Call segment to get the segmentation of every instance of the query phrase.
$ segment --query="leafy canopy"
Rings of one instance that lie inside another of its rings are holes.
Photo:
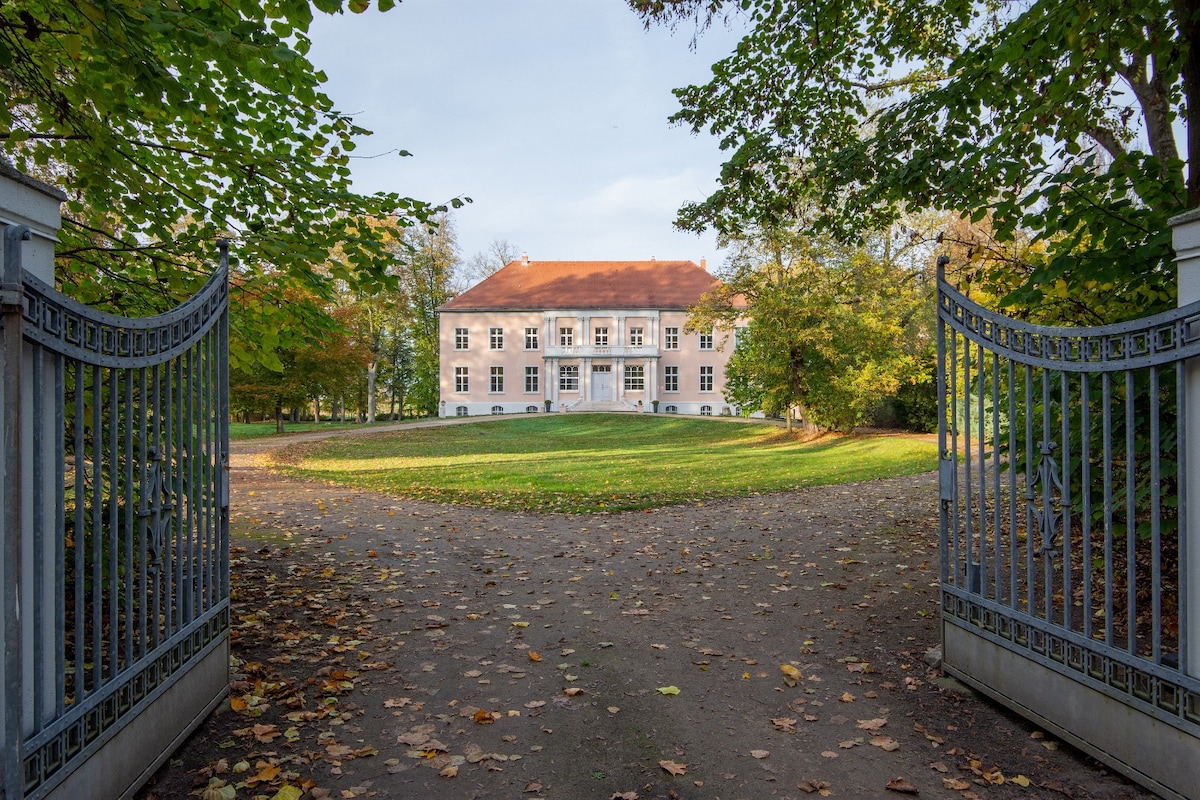
[[[715,134],[728,154],[715,193],[680,210],[679,225],[737,236],[756,226],[785,229],[806,197],[819,197],[818,227],[846,240],[890,223],[906,210],[950,209],[990,223],[1001,237],[1026,229],[1044,243],[1045,257],[1032,265],[1010,302],[1037,303],[1045,283],[1093,281],[1117,294],[1145,286],[1128,313],[1166,304],[1172,297],[1168,216],[1200,203],[1200,182],[1195,161],[1200,152],[1200,55],[1197,40],[1197,0],[926,0],[811,2],[791,0],[627,0],[648,23],[695,21],[699,30],[725,15],[746,17],[750,28],[734,53],[714,65],[709,83],[676,90],[682,106],[673,121]],[[1175,136],[1179,120],[1188,120],[1188,144],[1182,157]],[[1185,181],[1185,157],[1193,166]]]
[[[932,360],[927,314],[930,291],[924,272],[905,267],[880,236],[873,240],[874,247],[846,247],[826,237],[813,237],[797,231],[760,232],[740,242],[721,276],[724,283],[692,310],[688,325],[696,327],[745,323],[726,368],[725,398],[746,413],[780,414],[798,406],[807,421],[824,428],[847,431],[864,423],[873,407],[905,385],[927,380]]]
[[[368,218],[391,218],[401,227],[422,226],[438,208],[392,193],[360,195],[351,188],[349,161],[357,138],[367,134],[320,89],[325,77],[307,58],[313,9],[306,0],[139,1],[129,0],[22,0],[0,5],[0,85],[9,100],[0,111],[0,149],[16,167],[59,185],[68,193],[59,256],[60,281],[82,301],[141,311],[163,308],[191,291],[197,275],[212,271],[217,237],[231,237],[239,271],[248,285],[264,277],[275,286],[296,286],[325,297],[335,280],[374,290],[392,284],[385,271],[391,259],[386,237],[368,223]],[[365,10],[362,0],[314,0],[315,9],[328,13]],[[281,302],[261,323],[261,330],[278,329],[288,317],[289,307]],[[381,11],[395,4],[390,0],[379,1]]]

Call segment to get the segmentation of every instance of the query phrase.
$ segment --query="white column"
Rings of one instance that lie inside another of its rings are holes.
[[[646,406],[646,410],[652,410],[652,401],[657,398],[656,381],[656,376],[655,372],[656,360],[648,358],[645,361],[644,371]]]
[[[624,379],[624,366],[625,362],[623,357],[616,359],[613,367],[614,371],[613,380],[617,385],[617,399],[622,402],[625,398]]]
[[[1187,503],[1184,535],[1186,539],[1186,563],[1181,565],[1181,571],[1186,578],[1183,601],[1186,608],[1187,634],[1186,670],[1192,677],[1200,677],[1200,357],[1187,362],[1185,377],[1186,404],[1184,410],[1186,437],[1183,450],[1183,464],[1186,468],[1186,483],[1181,488]],[[1194,209],[1170,220],[1176,254],[1179,306],[1200,300],[1200,209]]]
[[[580,377],[581,397],[585,402],[593,399],[591,388],[592,358],[582,358],[580,369],[582,373]]]

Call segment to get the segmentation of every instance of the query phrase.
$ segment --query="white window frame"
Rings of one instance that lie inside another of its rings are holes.
[[[504,351],[504,327],[489,327],[489,349],[493,351]]]
[[[702,393],[709,393],[714,391],[715,379],[715,370],[714,366],[708,365],[701,365],[699,368],[699,391]]]
[[[535,351],[539,349],[539,328],[535,327],[526,327],[524,331],[524,336],[525,350],[530,351]]]
[[[456,366],[454,369],[455,393],[469,393],[469,367],[463,366]]]
[[[540,393],[540,371],[538,366],[531,366],[527,365],[524,369],[524,391],[528,394]]]
[[[489,394],[504,394],[504,366],[489,366]]]
[[[645,369],[643,365],[634,365],[626,364],[624,368],[624,383],[625,391],[645,391]]]
[[[704,416],[712,416],[712,405],[701,405],[699,413]]]
[[[680,331],[679,327],[670,326],[664,328],[664,350],[679,350],[680,346],[679,341]]]
[[[699,332],[699,344],[698,349],[702,351],[711,351],[715,349],[714,344],[714,335],[711,329],[708,332]]]
[[[640,327],[631,327],[629,330],[629,345],[633,347],[640,347],[644,345],[644,328],[639,326]]]
[[[560,391],[579,392],[579,369],[578,365],[560,365],[559,370],[559,387]]]
[[[595,327],[593,339],[595,347],[605,347],[609,346],[609,328],[606,326]]]
[[[467,351],[469,348],[469,328],[465,327],[455,327],[454,332],[454,351]]]
[[[559,339],[561,347],[570,347],[574,346],[574,328],[568,327],[561,327],[559,330]]]
[[[679,384],[680,370],[679,366],[673,365],[664,366],[664,371],[663,392],[679,393]]]

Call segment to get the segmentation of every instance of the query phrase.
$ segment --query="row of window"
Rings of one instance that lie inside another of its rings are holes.
[[[624,371],[624,387],[626,391],[645,391],[645,368],[641,365],[626,365]],[[564,365],[559,367],[559,390],[564,391],[579,391],[579,365]],[[664,366],[663,392],[680,392],[680,366]],[[540,391],[540,368],[536,366],[524,366],[524,393],[536,393]],[[489,393],[501,393],[505,392],[505,375],[503,366],[490,366],[489,371]],[[469,393],[470,376],[469,367],[457,365],[454,369],[454,391],[458,393]],[[714,366],[699,366],[698,387],[700,392],[712,392],[714,385]]]
[[[680,327],[664,327],[663,332],[663,349],[668,350],[680,350]],[[490,327],[489,332],[489,349],[493,351],[504,351],[505,331],[503,327]],[[536,327],[524,327],[524,349],[537,351],[540,346],[540,329]],[[454,337],[454,351],[465,351],[469,349],[469,327],[456,327]],[[593,331],[593,344],[598,347],[608,347],[610,341],[608,327],[595,327]],[[644,346],[644,327],[631,327],[628,331],[628,345],[634,347]],[[563,347],[575,346],[575,328],[564,327],[559,329],[559,345]],[[699,333],[699,350],[714,350],[714,336],[712,331]]]
[[[464,405],[460,405],[456,407],[456,415],[461,417],[468,415],[468,407]],[[708,405],[701,405],[699,414],[711,416],[713,412],[712,406]],[[674,405],[667,405],[663,408],[666,414],[674,414],[678,413],[678,407]],[[491,413],[495,415],[504,414],[504,409],[502,406],[496,405],[491,407]],[[538,407],[534,405],[530,405],[525,408],[526,413],[535,413],[539,411]],[[724,414],[728,415],[728,407],[726,407]]]

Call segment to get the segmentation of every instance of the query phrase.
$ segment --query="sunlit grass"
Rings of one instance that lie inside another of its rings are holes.
[[[430,501],[516,510],[579,513],[648,508],[683,502],[865,480],[928,471],[936,468],[936,445],[925,438],[890,435],[832,437],[806,442],[774,426],[650,415],[546,415],[534,417],[411,430],[289,446],[275,452],[273,459],[279,469],[308,478]]]

